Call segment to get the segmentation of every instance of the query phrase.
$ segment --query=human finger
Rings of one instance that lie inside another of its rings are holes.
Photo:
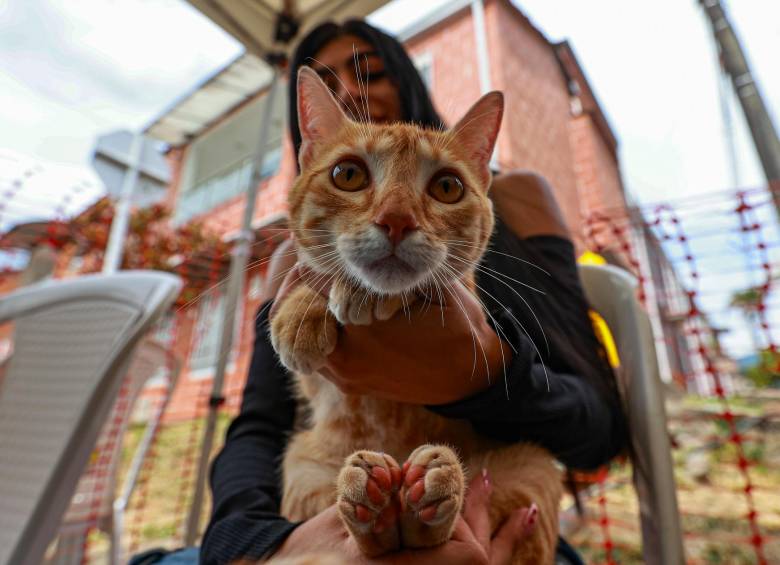
[[[487,552],[490,548],[491,536],[490,520],[488,511],[490,496],[492,490],[492,486],[487,469],[483,468],[481,472],[472,479],[469,485],[466,498],[464,503],[463,518],[469,526],[477,541],[484,547]]]
[[[530,508],[521,508],[514,511],[510,515],[500,527],[491,542],[490,551],[490,565],[510,565],[518,543],[532,535],[537,523],[538,511],[537,506],[533,503]]]

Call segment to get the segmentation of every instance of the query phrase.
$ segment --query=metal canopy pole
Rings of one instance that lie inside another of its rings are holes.
[[[261,123],[258,150],[253,163],[251,180],[247,192],[246,204],[240,232],[231,252],[231,260],[223,314],[221,322],[222,328],[219,345],[219,351],[209,404],[209,408],[198,465],[195,488],[185,531],[185,544],[192,547],[197,539],[208,465],[215,431],[218,409],[224,401],[222,391],[225,373],[232,347],[238,299],[242,292],[244,275],[254,238],[252,224],[258,188],[261,180],[262,163],[265,157],[274,103],[280,71],[277,67],[273,67],[273,74]]]
[[[107,247],[104,257],[102,269],[102,274],[111,274],[120,269],[124,245],[128,227],[132,198],[139,175],[140,164],[144,142],[144,137],[142,133],[136,132],[133,137],[130,149],[128,167],[124,175],[122,186],[115,209],[110,231]]]

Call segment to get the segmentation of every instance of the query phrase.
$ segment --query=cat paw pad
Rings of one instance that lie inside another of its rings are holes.
[[[400,546],[397,523],[400,506],[397,493],[401,487],[402,477],[401,469],[393,458],[385,454],[369,451],[358,451],[351,455],[347,460],[339,475],[337,482],[337,504],[340,516],[365,554],[378,555],[396,549]]]
[[[452,449],[445,446],[424,445],[415,450],[404,465],[404,480],[401,493],[403,511],[401,518],[402,536],[404,547],[425,547],[442,543],[449,539],[464,498],[464,475],[459,459]]]

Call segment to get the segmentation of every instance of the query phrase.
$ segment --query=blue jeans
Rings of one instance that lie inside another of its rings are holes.
[[[166,550],[160,549],[152,550],[133,556],[128,563],[128,565],[198,565],[200,547],[189,547],[170,552]]]
[[[191,547],[170,552],[163,550],[153,550],[134,556],[127,565],[198,565],[199,561],[199,547]],[[585,565],[573,548],[561,538],[559,538],[555,565]]]

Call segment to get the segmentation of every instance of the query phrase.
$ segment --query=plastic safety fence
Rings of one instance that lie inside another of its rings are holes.
[[[206,281],[194,296],[183,298],[173,314],[173,328],[168,339],[169,347],[181,361],[182,371],[163,418],[162,423],[142,468],[136,489],[128,506],[126,525],[122,541],[123,555],[128,556],[157,547],[172,549],[183,545],[195,484],[218,351],[225,291],[227,280],[226,267],[229,256],[223,253],[209,258],[198,259],[182,264],[178,274],[186,279],[200,277]],[[222,392],[225,400],[220,405],[211,460],[222,446],[227,425],[239,409],[254,336],[254,321],[266,280],[267,251],[257,251],[283,236],[284,230],[272,229],[252,246],[259,257],[248,264],[243,296],[239,301],[236,317],[233,347],[227,362],[226,377]],[[205,529],[210,511],[210,501],[208,494],[201,509],[199,537]],[[127,443],[135,441],[138,433],[131,430]]]
[[[776,342],[780,305],[774,291],[780,260],[780,234],[777,211],[765,189],[715,194],[626,210],[596,210],[585,216],[585,247],[634,273],[638,280],[638,297],[651,316],[663,379],[667,380],[669,420],[687,560],[691,563],[780,563],[780,358]],[[636,503],[626,467],[612,465],[610,475],[594,478],[586,496],[586,525],[574,538],[595,563],[643,563]]]
[[[591,210],[584,218],[578,245],[637,275],[637,295],[652,320],[661,374],[667,387],[669,421],[687,561],[691,563],[780,563],[780,354],[777,350],[780,299],[775,291],[780,258],[780,233],[777,213],[766,190],[711,194],[632,208]],[[175,548],[181,546],[191,502],[216,358],[230,247],[193,246],[193,250],[169,254],[174,271],[188,282],[175,308],[148,337],[165,348],[166,356],[138,393],[129,379],[123,386],[74,499],[79,511],[71,523],[66,520],[48,555],[54,562],[104,563],[115,549],[124,563],[130,555],[155,547]],[[21,282],[33,247],[49,248],[56,277],[100,270],[100,255],[80,252],[104,246],[110,215],[99,208],[75,234],[71,231],[71,204],[88,187],[76,186],[53,201],[54,221],[13,229],[26,218],[25,206],[36,207],[39,203],[25,201],[24,184],[43,172],[30,169],[16,182],[0,187],[0,293],[11,290]],[[587,563],[643,563],[637,504],[628,464],[617,462],[580,485],[585,512],[584,525],[569,534],[570,541],[586,556]],[[254,336],[254,318],[267,285],[266,271],[271,242],[285,233],[272,230],[256,242],[238,308],[233,350],[230,354],[212,457],[220,447],[228,424],[239,408]],[[132,472],[131,464],[150,421],[164,401],[168,404],[138,471],[118,532],[118,548],[111,546],[112,504]],[[155,267],[162,243],[138,237],[129,252],[136,268]],[[12,330],[0,331],[0,362],[12,354]],[[202,233],[192,228],[175,241],[205,241]],[[210,507],[208,496],[201,510],[201,533],[205,526]],[[169,398],[165,383],[176,372],[179,378]]]

